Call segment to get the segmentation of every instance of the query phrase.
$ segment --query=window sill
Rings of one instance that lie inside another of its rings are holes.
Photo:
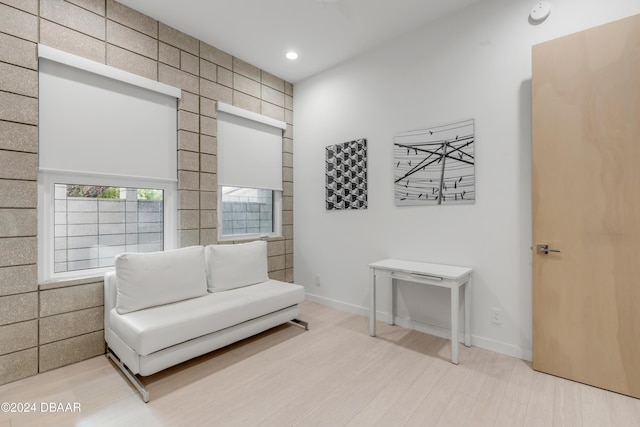
[[[74,278],[54,279],[38,283],[39,290],[47,290],[87,284],[93,283],[100,282],[104,280],[104,275],[98,275],[94,276],[90,276],[78,278]]]

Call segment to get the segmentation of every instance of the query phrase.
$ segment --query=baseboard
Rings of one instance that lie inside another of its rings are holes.
[[[471,339],[472,346],[528,361],[532,361],[532,350],[523,348],[515,345],[472,334]],[[449,329],[401,317],[395,316],[395,324],[403,327],[436,336],[449,339],[451,333]],[[306,300],[347,312],[369,317],[369,308],[354,305],[312,294],[306,293]],[[378,311],[376,315],[379,320],[386,320],[388,317],[388,313]],[[460,334],[458,338],[460,342],[464,342],[464,335]]]

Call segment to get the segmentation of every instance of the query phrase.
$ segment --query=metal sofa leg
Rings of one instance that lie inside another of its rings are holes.
[[[309,330],[308,323],[308,322],[296,318],[291,320],[291,323],[293,323],[305,329],[305,330]]]
[[[112,361],[116,365],[129,381],[138,391],[141,395],[144,402],[147,403],[149,402],[149,393],[147,389],[139,380],[120,360],[108,347],[107,350],[106,357]]]

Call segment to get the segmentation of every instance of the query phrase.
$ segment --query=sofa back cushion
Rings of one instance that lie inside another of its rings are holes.
[[[204,261],[204,246],[193,246],[175,250],[147,253],[126,253],[115,256],[115,268],[117,280],[117,288],[116,309],[118,313],[122,314],[147,308],[205,295],[207,291],[206,275]]]
[[[206,246],[205,253],[208,288],[209,292],[217,292],[268,281],[267,245],[266,241],[256,241],[248,243]]]

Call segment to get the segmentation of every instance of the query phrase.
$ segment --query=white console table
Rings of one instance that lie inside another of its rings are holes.
[[[394,306],[394,295],[395,279],[448,288],[451,290],[451,362],[458,365],[459,305],[459,289],[464,286],[464,319],[465,323],[464,334],[464,342],[466,346],[471,346],[470,327],[470,295],[469,288],[472,270],[471,268],[394,259],[387,259],[369,264],[371,285],[370,326],[370,334],[373,338],[376,334],[375,324],[376,318],[376,282],[378,277],[389,278],[391,283],[389,290],[389,324],[393,325],[395,321]]]

